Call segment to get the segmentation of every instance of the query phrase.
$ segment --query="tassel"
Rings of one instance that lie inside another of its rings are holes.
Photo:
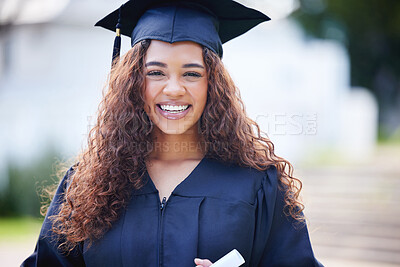
[[[117,28],[116,33],[117,34],[114,40],[113,52],[112,57],[112,66],[119,61],[120,54],[121,40],[120,32],[120,28]]]
[[[122,5],[119,10],[119,15],[118,22],[116,26],[116,36],[114,42],[112,58],[112,62],[111,67],[112,67],[119,61],[121,45],[121,32],[120,34],[121,28],[121,10],[123,6],[124,5]]]

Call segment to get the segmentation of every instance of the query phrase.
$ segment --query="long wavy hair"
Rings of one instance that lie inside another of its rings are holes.
[[[145,161],[149,156],[153,148],[153,141],[151,135],[154,126],[144,110],[144,93],[145,87],[144,62],[146,53],[151,41],[145,40],[131,48],[122,59],[115,64],[109,76],[108,84],[98,110],[97,122],[88,134],[88,148],[80,154],[73,173],[69,178],[68,185],[58,213],[50,217],[53,223],[53,232],[63,237],[60,247],[65,251],[70,251],[80,243],[84,241],[90,245],[92,241],[99,239],[107,231],[118,218],[122,210],[129,202],[132,190],[138,189],[143,185],[142,178],[146,168]],[[203,57],[207,72],[208,83],[207,102],[199,124],[199,130],[204,140],[206,156],[260,170],[265,170],[272,165],[276,166],[281,184],[285,191],[285,213],[299,221],[303,220],[302,211],[304,207],[298,198],[302,186],[301,181],[294,177],[292,165],[286,160],[275,155],[273,144],[266,135],[261,132],[258,124],[247,116],[239,92],[219,57],[209,49],[203,47]]]

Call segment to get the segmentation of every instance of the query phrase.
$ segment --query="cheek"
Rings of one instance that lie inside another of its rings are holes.
[[[203,108],[204,108],[205,105],[207,100],[208,83],[206,82],[204,82],[199,89],[198,92],[197,99],[198,97],[198,102],[202,104]]]
[[[196,119],[200,118],[200,117],[203,113],[206,105],[207,99],[207,85],[205,86],[202,85],[195,88],[192,89],[194,89],[192,92],[192,96],[195,100],[195,106],[194,115]]]
[[[151,85],[147,84],[144,91],[144,110],[148,113],[150,113],[152,108],[154,105],[154,101],[156,94],[153,92],[156,91],[152,87]]]
[[[152,104],[151,97],[149,97],[146,93],[144,96],[144,109],[147,114],[150,115],[152,111],[152,108],[150,107],[154,106]]]

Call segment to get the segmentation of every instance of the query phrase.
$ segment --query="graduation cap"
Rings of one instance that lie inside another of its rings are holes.
[[[130,0],[114,11],[96,23],[95,26],[100,26],[116,32],[113,54],[113,61],[118,58],[120,53],[121,35],[131,36],[131,46],[145,39],[153,39],[172,43],[180,41],[192,41],[200,44],[210,49],[222,57],[222,44],[246,32],[260,23],[271,19],[267,15],[231,0]]]

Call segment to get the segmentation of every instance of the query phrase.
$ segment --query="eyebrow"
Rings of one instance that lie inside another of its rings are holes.
[[[185,64],[184,63],[183,68],[190,68],[194,67],[201,68],[205,69],[204,68],[202,65],[195,63],[188,63],[190,64]]]
[[[154,66],[163,67],[161,68],[166,68],[169,66],[166,64],[161,62],[155,61],[151,61],[146,63],[145,62],[145,67]],[[204,69],[204,66],[201,65],[196,63],[188,63],[190,64],[185,64],[181,67],[186,68],[191,68],[195,67]]]
[[[165,68],[167,68],[167,64],[160,62],[156,61],[153,61],[145,63],[145,67],[153,66],[157,66]]]

